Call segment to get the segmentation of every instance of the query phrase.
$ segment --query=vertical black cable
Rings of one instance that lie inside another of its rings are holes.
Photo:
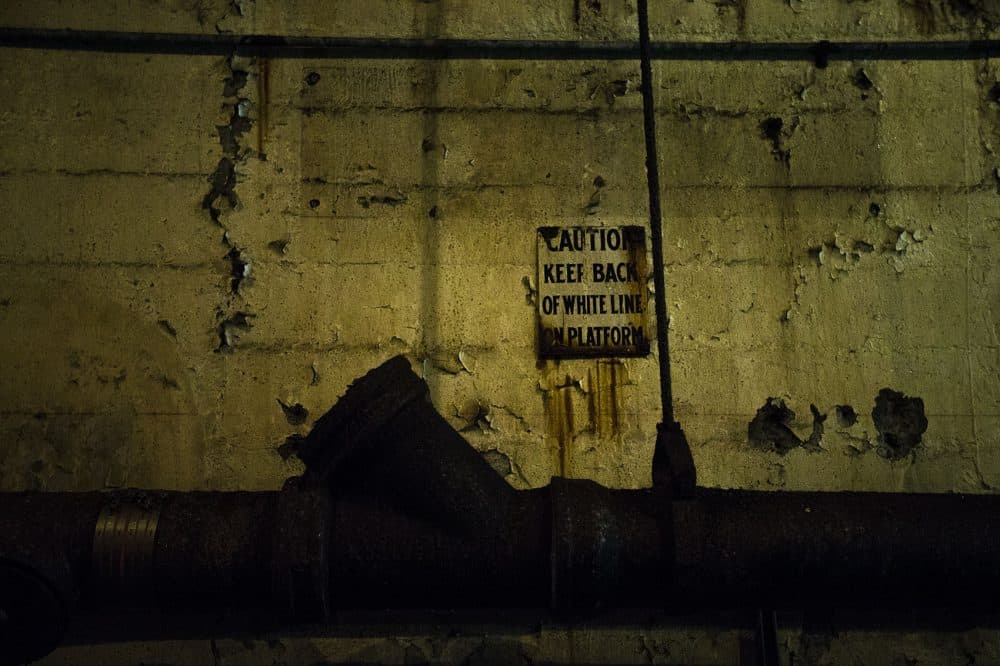
[[[653,256],[654,297],[662,415],[664,426],[674,423],[673,413],[668,336],[668,318],[666,304],[661,211],[652,84],[647,0],[637,0],[639,25],[641,78],[646,158],[646,169],[649,199],[650,227]]]

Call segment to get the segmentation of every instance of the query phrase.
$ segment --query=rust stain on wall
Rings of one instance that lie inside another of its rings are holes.
[[[618,359],[601,359],[596,362],[593,369],[588,370],[588,406],[590,422],[595,433],[601,439],[610,438],[620,433],[621,417],[621,396],[619,387],[628,383],[627,367]]]
[[[596,359],[583,377],[576,378],[565,372],[555,376],[551,375],[540,380],[539,385],[543,393],[543,402],[546,419],[546,441],[549,447],[556,455],[555,467],[559,475],[573,477],[573,447],[577,436],[581,431],[605,441],[614,439],[620,434],[622,419],[621,387],[629,382],[627,367],[619,358]],[[581,423],[576,412],[586,410],[586,421]]]
[[[543,403],[546,419],[546,440],[550,449],[555,449],[557,456],[556,467],[560,476],[572,476],[572,456],[571,449],[575,437],[574,420],[573,391],[581,390],[580,382],[567,374],[562,380],[540,381],[540,387],[544,394]]]

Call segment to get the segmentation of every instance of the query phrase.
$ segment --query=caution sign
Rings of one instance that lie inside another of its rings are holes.
[[[538,271],[539,357],[544,358],[559,358],[609,356],[643,356],[649,354],[650,346],[646,323],[647,299],[647,271],[645,229],[640,226],[598,227],[550,227],[538,228]]]

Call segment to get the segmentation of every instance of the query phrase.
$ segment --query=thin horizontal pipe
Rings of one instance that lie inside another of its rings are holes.
[[[0,28],[0,47],[99,52],[186,55],[237,55],[289,59],[330,59],[353,58],[369,59],[558,60],[637,60],[639,56],[638,42],[614,41],[435,39],[369,38],[342,38],[311,36],[204,34]],[[1000,40],[963,40],[959,41],[803,42],[763,42],[737,41],[719,42],[661,41],[651,43],[651,58],[658,60],[755,61],[811,61],[823,64],[829,60],[957,60],[991,58],[1000,52]]]

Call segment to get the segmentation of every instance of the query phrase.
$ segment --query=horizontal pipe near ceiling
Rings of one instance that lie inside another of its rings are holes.
[[[638,43],[622,41],[426,39],[171,33],[0,28],[0,47],[103,52],[194,55],[238,55],[293,59],[474,59],[519,60],[634,60],[639,58]],[[651,43],[651,58],[658,60],[773,61],[812,61],[822,65],[831,60],[958,60],[991,58],[1000,52],[1000,40],[966,40],[962,41],[869,41],[767,42],[733,41],[720,42],[664,41]]]

